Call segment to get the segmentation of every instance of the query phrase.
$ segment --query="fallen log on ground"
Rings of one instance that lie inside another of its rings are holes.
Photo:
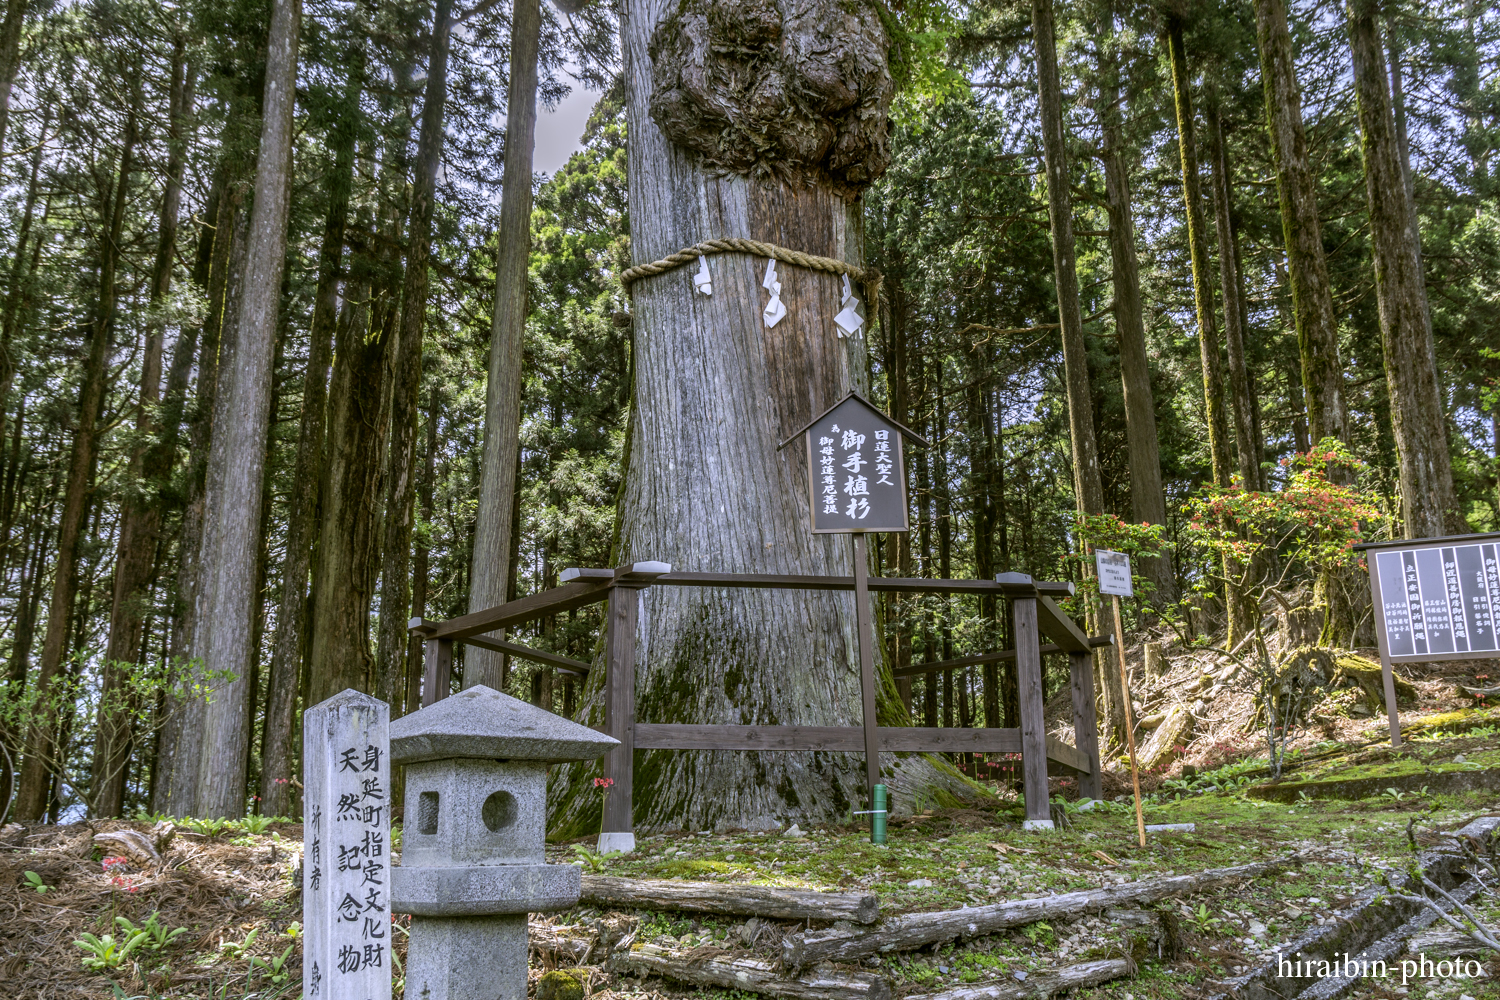
[[[580,902],[584,904],[645,909],[756,916],[773,919],[834,921],[847,920],[865,924],[873,923],[879,916],[879,897],[869,893],[832,893],[752,885],[637,879],[608,876],[583,875]]]
[[[1054,971],[1033,973],[1024,980],[955,988],[941,992],[911,996],[906,1000],[1039,1000],[1074,989],[1090,987],[1127,975],[1130,971],[1130,963],[1123,959],[1110,959],[1072,965]]]
[[[653,945],[639,945],[626,952],[617,952],[609,964],[615,973],[627,972],[641,976],[652,974],[691,985],[729,988],[794,1000],[842,1000],[847,997],[868,1000],[890,1000],[893,991],[888,980],[878,975],[845,971],[829,966],[820,966],[795,977],[784,975],[772,961],[753,957],[736,958],[712,948],[699,948],[688,951],[673,951]]]
[[[904,914],[891,917],[872,927],[814,929],[788,934],[782,941],[782,962],[789,970],[824,961],[846,961],[880,953],[911,950],[949,940],[972,937],[1044,920],[1073,918],[1111,906],[1151,902],[1171,896],[1189,894],[1240,879],[1259,876],[1281,870],[1297,860],[1296,855],[1283,859],[1127,883],[1096,889],[954,910]]]
[[[558,965],[580,966],[598,941],[598,934],[586,927],[577,925],[555,926],[532,920],[528,925],[528,942],[531,950]]]

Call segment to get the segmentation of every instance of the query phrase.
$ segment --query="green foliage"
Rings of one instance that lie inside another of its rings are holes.
[[[1196,909],[1192,911],[1188,918],[1194,928],[1198,933],[1207,935],[1221,933],[1225,923],[1222,917],[1212,915],[1205,903],[1199,903]]]
[[[219,947],[220,953],[230,960],[235,961],[245,958],[252,947],[259,933],[259,927],[250,931],[242,942],[235,942],[221,940]]]
[[[576,844],[571,848],[579,864],[585,867],[592,873],[597,874],[603,871],[610,859],[620,854],[622,852],[613,851],[600,854],[581,844]]]
[[[115,922],[122,931],[125,938],[130,939],[139,932],[147,936],[143,946],[154,952],[159,952],[172,943],[180,936],[187,933],[188,927],[178,927],[169,929],[161,923],[159,911],[153,911],[141,925],[137,926],[123,916],[115,916]]]
[[[179,820],[180,825],[190,831],[208,837],[216,837],[235,827],[235,821],[224,818],[194,818],[188,817]]]
[[[267,979],[274,985],[279,985],[288,981],[292,971],[285,966],[295,946],[294,944],[286,947],[279,957],[274,956],[268,960],[255,956],[250,957],[250,975],[253,979],[258,975]]]
[[[1323,440],[1315,451],[1286,460],[1292,472],[1282,489],[1265,492],[1247,490],[1240,483],[1228,488],[1205,486],[1186,506],[1189,534],[1193,541],[1242,565],[1249,565],[1273,552],[1305,568],[1312,575],[1351,566],[1360,559],[1351,549],[1374,527],[1386,523],[1385,514],[1358,488],[1329,481],[1328,468],[1340,467],[1353,474],[1364,466],[1342,443],[1332,438]]]
[[[251,814],[238,821],[238,826],[249,834],[258,836],[264,833],[272,823],[290,821],[288,817],[272,817],[255,814]]]
[[[40,876],[34,871],[27,870],[23,874],[25,885],[39,894],[44,894],[52,888],[44,884]]]
[[[86,952],[82,960],[83,968],[98,971],[116,969],[129,958],[132,952],[148,943],[149,935],[143,929],[123,934],[117,939],[115,935],[109,934],[98,936],[85,931],[73,944]]]
[[[936,107],[951,99],[961,99],[969,95],[969,85],[961,66],[953,57],[953,41],[963,28],[953,6],[940,0],[913,0],[904,3],[878,6],[891,40],[889,64],[898,97],[892,108],[893,117],[900,121],[917,117],[924,108]]]
[[[91,682],[83,667],[94,655],[86,650],[73,654],[74,668],[58,676],[45,690],[35,685],[16,685],[13,679],[0,679],[0,741],[15,761],[31,753],[48,758],[49,767],[65,768],[75,747],[71,744],[43,745],[32,739],[38,727],[45,729],[51,720],[76,712],[93,721],[102,720],[137,734],[137,739],[150,740],[193,701],[209,702],[215,686],[234,679],[231,672],[204,669],[200,660],[139,664],[102,661],[119,681],[116,686],[103,690]],[[88,802],[93,792],[91,776],[85,775],[75,782]],[[163,698],[165,707],[158,711],[157,698]]]

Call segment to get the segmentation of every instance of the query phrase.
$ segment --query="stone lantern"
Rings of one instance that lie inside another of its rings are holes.
[[[390,763],[405,765],[406,784],[401,866],[391,869],[391,910],[413,915],[406,972],[407,995],[425,1000],[524,1000],[527,989],[527,913],[576,906],[582,885],[578,866],[545,864],[546,776],[548,764],[600,758],[617,740],[484,686],[474,686],[390,724]]]

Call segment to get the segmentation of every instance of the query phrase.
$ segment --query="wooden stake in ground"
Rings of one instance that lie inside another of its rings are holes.
[[[1133,586],[1129,556],[1125,554],[1096,548],[1096,570],[1101,594],[1112,595],[1116,647],[1120,661],[1120,679],[1124,703],[1125,727],[1131,770],[1139,844],[1144,849],[1146,840],[1135,744],[1133,715],[1128,686],[1121,604],[1120,596],[1133,596]]]

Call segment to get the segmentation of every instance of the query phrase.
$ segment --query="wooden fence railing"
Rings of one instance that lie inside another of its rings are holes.
[[[613,569],[568,569],[559,587],[441,623],[412,619],[411,634],[424,643],[422,706],[430,705],[450,691],[454,641],[508,653],[580,676],[590,673],[589,664],[484,634],[607,600],[605,655],[605,731],[621,743],[604,759],[604,776],[614,781],[604,803],[603,834],[633,836],[633,754],[636,749],[866,752],[871,746],[887,752],[978,753],[1021,753],[1027,827],[1051,826],[1047,784],[1048,760],[1078,774],[1082,797],[1100,798],[1100,772],[1091,651],[1112,640],[1088,637],[1052,600],[1073,593],[1072,583],[1035,582],[1023,574],[1003,574],[995,580],[942,580],[870,577],[866,581],[871,592],[966,594],[1004,597],[1010,604],[1016,648],[979,655],[897,668],[895,676],[909,676],[1014,659],[1019,689],[1019,728],[881,727],[868,711],[862,726],[744,726],[638,723],[635,718],[635,659],[640,590],[655,586],[825,590],[856,590],[855,577],[674,572],[664,563],[639,562]],[[1045,734],[1041,655],[1066,652],[1069,658],[1075,744],[1071,746]]]

